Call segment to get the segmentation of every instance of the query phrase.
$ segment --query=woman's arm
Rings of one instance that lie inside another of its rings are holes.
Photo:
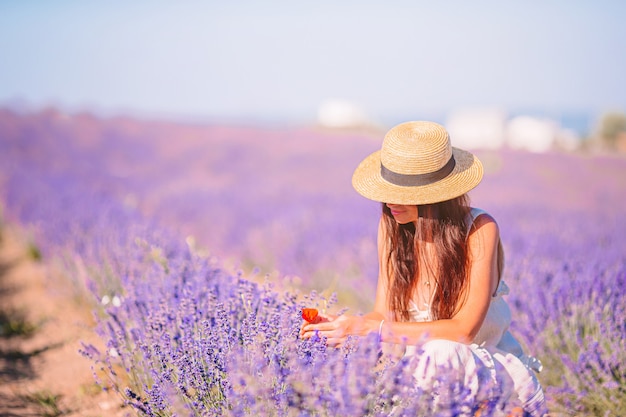
[[[470,261],[469,270],[469,283],[465,301],[453,318],[428,322],[392,322],[388,314],[387,293],[387,277],[385,250],[386,239],[380,227],[378,241],[380,270],[374,311],[364,316],[340,316],[331,321],[303,327],[303,337],[311,337],[315,330],[327,338],[328,344],[338,346],[343,344],[348,335],[365,335],[379,331],[381,320],[385,320],[382,327],[382,341],[396,343],[416,344],[427,339],[445,339],[467,343],[471,343],[481,326],[488,309],[491,297],[495,291],[498,279],[497,266],[497,247],[499,239],[498,225],[489,215],[481,215],[476,220],[468,239]]]

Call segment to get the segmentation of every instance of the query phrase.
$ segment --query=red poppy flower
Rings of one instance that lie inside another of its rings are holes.
[[[303,308],[302,311],[302,318],[308,322],[313,323],[316,319],[318,315],[318,310],[313,308]]]

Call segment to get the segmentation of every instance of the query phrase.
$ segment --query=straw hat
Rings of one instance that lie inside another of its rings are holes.
[[[421,121],[413,121],[400,124],[389,130],[384,138],[381,149],[366,157],[355,170],[352,179],[354,189],[368,199],[386,203],[412,205],[430,204],[452,199],[468,192],[480,183],[483,175],[483,168],[481,163],[472,153],[452,147],[448,133],[443,126],[433,122]]]

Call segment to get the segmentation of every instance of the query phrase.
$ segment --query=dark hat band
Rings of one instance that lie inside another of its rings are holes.
[[[446,177],[452,172],[456,164],[453,155],[443,167],[436,171],[422,174],[403,174],[397,173],[388,169],[381,163],[381,174],[382,178],[391,183],[400,186],[422,186],[429,185]]]

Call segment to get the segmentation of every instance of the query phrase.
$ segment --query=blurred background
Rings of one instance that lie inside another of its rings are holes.
[[[103,117],[119,115],[190,122],[286,125],[316,125],[331,128],[386,128],[408,119],[431,119],[447,125],[457,146],[495,148],[504,145],[538,151],[554,148],[575,149],[599,136],[610,149],[626,150],[626,24],[626,2],[616,0],[582,1],[385,1],[239,1],[233,2],[152,0],[89,2],[73,0],[37,1],[4,1],[0,1],[0,106],[16,112],[31,112],[52,107],[64,113],[88,112]]]

